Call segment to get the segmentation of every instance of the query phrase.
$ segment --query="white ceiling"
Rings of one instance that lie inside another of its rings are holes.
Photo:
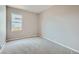
[[[51,5],[9,5],[9,7],[18,8],[19,9],[23,9],[31,12],[38,13],[39,13],[51,7]]]

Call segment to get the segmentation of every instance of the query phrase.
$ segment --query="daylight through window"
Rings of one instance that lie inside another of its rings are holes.
[[[14,31],[21,31],[22,29],[22,15],[16,14],[17,13],[12,13],[11,17],[12,15],[12,23],[11,21],[12,26],[11,30]]]

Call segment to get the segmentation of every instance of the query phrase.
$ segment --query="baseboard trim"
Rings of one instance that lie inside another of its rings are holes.
[[[58,42],[50,40],[50,39],[43,37],[40,38],[46,39],[52,42],[64,47],[70,50],[71,50],[71,55],[73,50],[75,52],[78,53],[79,53],[79,51],[72,48],[68,46]]]
[[[5,41],[7,42],[18,40],[28,38],[38,37],[40,36],[33,36],[31,37],[27,37],[19,38],[15,38],[7,40]],[[16,40],[14,40],[14,39],[15,39]]]

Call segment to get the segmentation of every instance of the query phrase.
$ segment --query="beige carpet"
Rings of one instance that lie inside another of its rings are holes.
[[[7,42],[6,46],[2,52],[4,54],[52,54],[50,53],[57,54],[61,54],[59,53],[66,54],[71,52],[67,49],[63,47],[49,41],[48,40],[37,37],[34,38],[29,38],[17,40],[15,41]]]

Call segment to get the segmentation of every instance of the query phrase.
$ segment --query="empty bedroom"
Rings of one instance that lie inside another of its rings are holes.
[[[0,5],[0,17],[1,15],[0,22],[0,54],[78,54],[79,52],[79,45],[78,47],[79,43],[79,5]]]

